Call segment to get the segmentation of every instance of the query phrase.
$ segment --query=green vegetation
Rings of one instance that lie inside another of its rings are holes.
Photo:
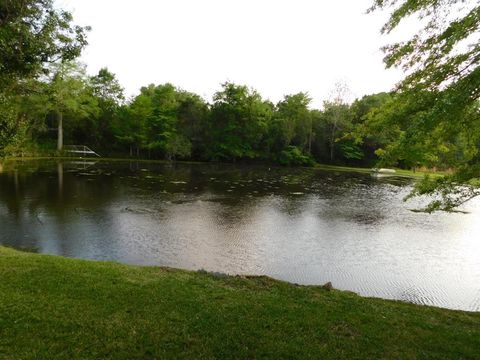
[[[384,162],[400,161],[407,165],[440,163],[456,169],[455,173],[447,177],[434,179],[426,179],[419,184],[412,195],[426,194],[439,195],[439,200],[432,203],[426,210],[450,210],[480,194],[480,43],[478,37],[480,29],[480,7],[478,1],[451,0],[424,0],[420,1],[398,0],[375,0],[372,9],[391,9],[390,17],[381,32],[392,33],[408,18],[417,17],[420,29],[415,35],[405,41],[389,45],[385,49],[385,63],[387,67],[400,67],[407,71],[408,76],[397,86],[395,100],[382,108],[372,121],[376,128],[389,129],[392,141],[380,151]],[[464,184],[460,189],[457,184]]]
[[[0,150],[11,147],[18,148],[25,144],[25,139],[30,137],[31,128],[35,119],[29,114],[33,112],[34,107],[28,104],[31,95],[36,93],[38,87],[44,83],[38,80],[40,76],[46,73],[48,65],[61,61],[70,61],[78,57],[86,44],[86,33],[90,28],[73,25],[71,14],[54,7],[53,0],[5,0],[0,2]]]
[[[149,85],[140,89],[140,94],[126,103],[123,98],[123,91],[114,75],[104,68],[95,76],[87,76],[83,67],[71,62],[48,65],[49,75],[28,82],[32,92],[22,96],[16,108],[17,116],[22,118],[24,127],[14,132],[9,141],[0,142],[0,152],[9,157],[60,154],[64,143],[88,145],[105,155],[153,159],[238,162],[261,162],[276,163],[288,166],[302,165],[310,166],[317,162],[369,166],[376,162],[375,148],[369,144],[363,146],[360,139],[353,139],[350,135],[364,114],[357,114],[356,107],[365,112],[373,109],[369,103],[362,105],[365,100],[357,100],[352,107],[337,97],[333,102],[325,102],[325,111],[308,109],[311,99],[304,93],[289,95],[276,104],[264,99],[258,92],[243,85],[226,83],[214,94],[213,103],[209,104],[198,95],[178,89],[173,84]],[[385,100],[389,95],[385,94],[378,97]]]
[[[20,252],[0,247],[0,354],[2,359],[131,359],[182,358],[200,359],[249,358],[396,359],[474,359],[480,355],[480,314],[455,311],[371,298],[363,298],[351,293],[308,286],[298,286],[262,277],[235,277],[154,267],[136,267],[104,262],[94,262]]]

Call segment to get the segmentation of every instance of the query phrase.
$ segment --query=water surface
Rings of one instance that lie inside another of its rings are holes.
[[[3,164],[0,169],[0,244],[47,253],[88,259],[111,260],[133,264],[166,266],[224,272],[232,274],[263,274],[291,282],[305,284],[323,284],[330,280],[336,288],[354,291],[362,295],[404,300],[416,303],[474,311],[480,311],[480,203],[474,200],[464,208],[468,214],[435,213],[431,215],[409,211],[425,203],[422,199],[406,203],[401,200],[411,189],[411,180],[397,177],[374,178],[367,174],[328,172],[311,169],[295,169],[218,165],[158,164],[131,162],[32,161]]]

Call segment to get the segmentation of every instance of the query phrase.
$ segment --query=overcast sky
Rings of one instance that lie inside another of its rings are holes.
[[[220,89],[220,84],[228,80],[253,87],[265,97],[277,103],[285,94],[307,91],[313,99],[312,107],[321,107],[322,102],[328,97],[337,81],[346,81],[354,98],[367,94],[390,90],[401,77],[400,70],[385,70],[380,47],[389,40],[380,34],[380,29],[386,18],[386,14],[364,14],[372,0],[130,0],[56,0],[59,6],[72,12],[76,23],[93,27],[88,37],[89,43],[80,60],[87,64],[89,73],[94,74],[103,66],[116,74],[128,95],[135,95],[141,86],[169,82],[185,90],[194,92],[209,100],[214,92]]]

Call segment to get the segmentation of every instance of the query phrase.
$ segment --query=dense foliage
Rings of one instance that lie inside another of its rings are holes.
[[[407,73],[405,79],[399,84],[396,99],[383,109],[372,122],[376,128],[388,129],[396,139],[383,148],[380,154],[386,163],[401,163],[407,166],[422,164],[429,166],[449,166],[457,171],[449,178],[432,180],[426,179],[417,188],[414,194],[433,194],[440,195],[439,200],[432,203],[428,210],[442,209],[449,210],[479,194],[478,186],[480,181],[480,3],[476,0],[424,0],[420,1],[398,0],[376,0],[372,10],[388,8],[393,8],[390,18],[383,28],[383,32],[390,33],[399,27],[408,18],[417,17],[421,25],[419,31],[411,38],[403,42],[393,44],[385,48],[385,62],[388,67],[402,67]]]
[[[36,92],[36,85],[31,81],[48,72],[47,65],[55,63],[72,60],[79,56],[83,47],[87,44],[85,35],[89,28],[72,25],[72,16],[68,12],[56,9],[53,5],[53,0],[1,0],[0,5],[0,151],[12,144],[18,147],[25,145],[23,141],[31,126],[31,110],[27,105],[29,96]]]
[[[65,62],[48,66],[49,75],[28,81],[31,92],[21,97],[16,109],[16,116],[23,116],[27,130],[15,135],[24,137],[17,147],[12,146],[3,150],[17,155],[28,152],[28,144],[35,144],[33,151],[62,149],[63,143],[88,145],[105,155],[116,155],[163,159],[189,159],[209,161],[256,161],[273,162],[285,165],[313,165],[314,161],[345,164],[373,164],[375,147],[369,142],[363,142],[349,135],[366,119],[366,115],[383,104],[391,96],[387,94],[373,95],[360,99],[349,105],[339,99],[326,102],[323,111],[308,108],[311,100],[306,93],[287,95],[276,104],[264,99],[258,92],[246,86],[228,82],[221,85],[221,89],[214,94],[212,103],[208,103],[198,95],[177,88],[171,84],[149,85],[141,88],[138,95],[127,101],[123,98],[123,90],[113,74],[106,69],[101,69],[96,76],[88,76],[82,66],[72,62]]]

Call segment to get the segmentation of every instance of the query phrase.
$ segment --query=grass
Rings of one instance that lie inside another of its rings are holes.
[[[437,177],[444,176],[448,174],[448,172],[438,171],[432,171],[427,169],[423,169],[413,172],[415,171],[400,169],[395,169],[396,172],[391,175],[396,176],[400,176],[418,178],[422,178],[426,175]],[[339,166],[333,165],[319,164],[314,167],[320,170],[330,171],[349,172],[372,173],[372,168],[353,167],[347,166]]]
[[[480,359],[480,313],[468,313],[371,298],[364,298],[348,292],[326,290],[320,287],[294,285],[263,277],[233,277],[155,267],[138,267],[105,262],[97,262],[26,253],[0,247],[0,359],[295,359]]]

